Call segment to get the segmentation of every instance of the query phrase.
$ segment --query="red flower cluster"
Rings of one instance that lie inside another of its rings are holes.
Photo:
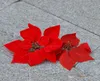
[[[78,62],[82,62],[90,60],[92,60],[94,59],[90,56],[91,50],[88,44],[86,43],[80,44],[78,47],[79,41],[79,39],[77,38],[75,33],[71,34],[68,34],[61,37],[61,39],[57,36],[59,36],[60,29],[60,25],[53,26],[46,29],[45,30],[42,36],[41,30],[38,27],[31,24],[28,24],[28,28],[24,30],[21,31],[20,34],[22,36],[23,40],[16,40],[12,42],[5,44],[4,46],[14,53],[13,56],[12,63],[22,63],[29,64],[31,66],[37,65],[41,63],[46,60],[50,60],[49,61],[54,63],[58,60],[60,60],[61,65],[69,70]]]

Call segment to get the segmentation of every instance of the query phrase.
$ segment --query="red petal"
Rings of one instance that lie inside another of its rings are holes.
[[[19,49],[20,51],[19,46],[22,41],[18,40],[15,40],[15,41],[5,44],[4,46],[8,49],[13,52],[19,51]]]
[[[49,42],[49,38],[46,36],[42,36],[38,42],[41,46],[46,46]]]
[[[79,62],[85,62],[83,61],[93,60],[93,59],[89,54],[91,53],[86,51],[86,50],[83,49],[85,48],[73,48],[69,53],[72,59]]]
[[[15,53],[13,56],[12,63],[28,63],[28,53],[26,51],[20,50],[20,51]]]
[[[62,47],[62,41],[60,39],[56,39],[52,41],[48,44],[50,45],[48,45],[43,49],[47,52],[49,52],[56,51]]]
[[[60,57],[60,59],[59,59],[62,66],[69,70],[73,69],[72,68],[76,62],[69,57],[71,56],[69,56],[67,51],[64,51]]]
[[[46,59],[54,63],[56,62],[56,54],[53,52],[49,53],[45,53]]]
[[[30,28],[34,28],[35,26],[35,28],[40,30],[38,27],[32,24],[28,23],[28,27]]]
[[[61,56],[63,51],[61,47],[60,50],[59,48],[56,52],[55,50],[56,55],[56,59],[59,60],[60,56]]]
[[[86,51],[91,53],[91,49],[88,44],[89,43],[84,43],[80,45],[79,48],[84,48]]]
[[[29,28],[28,28],[24,30],[20,31],[20,34],[23,38],[27,40],[27,39],[32,41],[36,41],[40,39],[41,35],[41,32],[39,28],[35,26],[31,25],[33,24],[28,24]]]
[[[60,30],[60,25],[55,25],[57,26],[53,26],[48,28],[44,31],[44,36],[48,36],[54,38],[58,38]]]
[[[30,52],[29,55],[29,61],[28,62],[30,66],[38,65],[38,64],[42,63],[45,59],[44,51],[41,49],[42,50],[37,50],[34,52]]]
[[[61,37],[61,39],[63,43],[67,43],[70,42],[72,46],[77,46],[79,44],[80,40],[76,37],[76,33],[72,33],[74,34],[67,34]]]
[[[23,42],[21,43],[20,44],[21,49],[27,50],[28,51],[32,46],[32,45],[31,41],[27,40],[23,40],[25,41],[21,41]]]
[[[57,60],[59,60],[61,55],[63,54],[60,53],[56,55]]]

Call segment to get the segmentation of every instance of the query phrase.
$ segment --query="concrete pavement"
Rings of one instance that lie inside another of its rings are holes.
[[[17,0],[1,0],[0,3],[0,81],[67,81],[99,81],[100,77],[100,0]],[[91,61],[77,64],[76,68],[74,68],[70,71],[66,70],[63,68],[61,66],[58,62],[55,64],[49,63],[51,62],[46,62],[37,66],[33,67],[29,67],[28,65],[14,64],[10,64],[11,58],[11,54],[8,50],[3,47],[3,43],[4,44],[11,41],[15,39],[21,39],[20,35],[19,34],[20,30],[21,30],[27,27],[27,23],[29,23],[29,22],[38,26],[43,30],[48,27],[51,26],[59,24],[61,25],[61,32],[60,36],[64,35],[63,34],[76,32],[78,37],[80,38],[81,42],[88,42],[92,50],[92,56],[96,59],[93,61]]]

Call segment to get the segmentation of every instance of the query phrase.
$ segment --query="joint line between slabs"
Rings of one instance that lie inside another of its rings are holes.
[[[22,1],[28,4],[37,8],[43,11],[56,17],[69,23],[77,27],[89,32],[95,35],[100,37],[100,35],[97,34],[84,28],[76,24],[71,22],[71,21],[61,18],[61,17],[49,12],[48,11],[36,6],[33,4],[29,3],[25,1]]]

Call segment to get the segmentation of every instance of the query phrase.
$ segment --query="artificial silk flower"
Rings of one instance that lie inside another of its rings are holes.
[[[4,46],[14,53],[13,56],[12,63],[27,63],[31,66],[33,66],[41,63],[45,60],[48,60],[52,62],[56,62],[56,50],[60,49],[62,45],[62,43],[60,39],[58,38],[60,30],[60,25],[53,26],[48,28],[44,31],[43,36],[41,32],[41,31],[38,27],[31,24],[28,24],[28,28],[24,30],[20,31],[20,33],[21,37],[25,40],[16,40],[6,44]]]
[[[76,37],[76,33],[68,34],[65,35],[60,38],[62,39],[59,39],[60,27],[60,25],[53,26],[46,29],[45,30],[43,33],[43,36],[41,31],[37,26],[30,24],[28,24],[28,28],[21,31],[20,32],[20,36],[24,39],[22,40],[15,40],[11,42],[4,45],[7,48],[14,53],[13,56],[12,63],[22,63],[29,64],[31,66],[37,65],[45,61],[45,60],[49,60],[49,61],[54,63],[59,59],[60,62],[62,66],[69,70],[71,70],[74,65],[78,62],[82,62],[90,60],[95,60],[91,57],[90,53],[91,55],[91,50],[88,44],[89,43],[83,43],[79,45],[80,40]]]
[[[76,63],[77,62],[84,62],[85,61],[92,60],[94,59],[90,56],[91,50],[88,44],[89,43],[83,43],[79,45],[80,40],[76,37],[76,33],[72,33],[74,34],[68,34],[61,37],[62,42],[63,44],[61,50],[63,51],[59,54],[58,54],[60,62],[62,66],[69,70],[73,69],[72,68]]]

